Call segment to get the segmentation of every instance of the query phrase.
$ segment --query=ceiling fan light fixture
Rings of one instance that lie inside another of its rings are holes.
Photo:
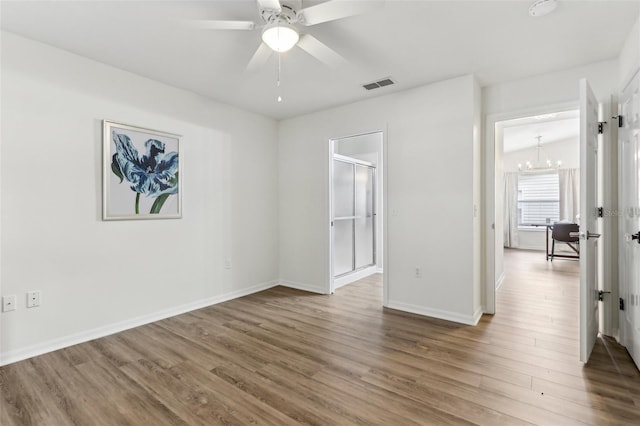
[[[296,45],[299,40],[299,34],[293,26],[284,22],[277,22],[266,26],[262,34],[262,41],[273,50],[280,53],[285,52],[289,50]]]

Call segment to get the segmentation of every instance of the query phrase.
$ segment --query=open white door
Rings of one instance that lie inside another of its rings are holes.
[[[598,217],[597,206],[598,135],[599,113],[599,104],[586,79],[581,79],[580,84],[580,229],[580,358],[582,362],[587,362],[596,341],[599,328],[598,321],[599,316],[598,305],[597,267],[598,263],[597,254],[597,221]]]
[[[623,302],[623,309],[620,313],[621,339],[636,364],[640,369],[640,121],[638,117],[640,113],[640,72],[635,75],[623,92],[621,98],[620,113],[622,117],[623,125],[619,131],[620,147],[620,203],[622,216],[619,221],[622,235],[620,253],[620,296]]]

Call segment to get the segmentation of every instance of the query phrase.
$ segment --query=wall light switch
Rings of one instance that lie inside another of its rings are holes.
[[[16,297],[17,296],[13,295],[2,296],[2,311],[5,312],[12,311],[16,309]]]

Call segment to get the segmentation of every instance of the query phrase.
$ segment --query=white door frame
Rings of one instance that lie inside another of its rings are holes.
[[[486,118],[485,168],[484,178],[485,194],[485,223],[483,227],[484,233],[485,270],[484,279],[485,288],[483,302],[483,312],[489,314],[495,314],[495,296],[496,278],[495,265],[497,249],[503,249],[495,247],[496,199],[496,163],[497,159],[496,146],[496,134],[495,127],[498,122],[562,111],[575,110],[579,108],[578,100],[571,102],[545,105],[509,112],[489,114]]]
[[[388,282],[388,266],[389,252],[388,248],[387,207],[387,190],[388,186],[387,159],[387,133],[386,129],[380,129],[336,137],[332,137],[328,139],[328,196],[329,198],[326,225],[329,238],[329,250],[328,279],[325,291],[328,294],[333,294],[335,290],[335,286],[333,274],[333,234],[331,225],[333,206],[333,157],[335,145],[335,141],[343,139],[379,133],[382,135],[382,139],[381,164],[377,164],[377,171],[382,174],[382,186],[377,186],[377,196],[382,197],[382,237],[381,242],[383,249],[383,306],[387,306],[389,297]]]
[[[599,176],[602,163],[602,146],[608,142],[608,132],[598,130],[598,124],[605,121],[604,106],[593,92],[587,78],[582,78],[579,83],[580,92],[580,223],[580,362],[587,363],[597,341],[600,325],[601,306],[598,295],[602,256],[599,252],[604,238],[601,231],[602,221],[597,212],[597,206],[599,205],[602,176]]]

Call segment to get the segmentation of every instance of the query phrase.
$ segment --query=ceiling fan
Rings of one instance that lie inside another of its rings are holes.
[[[196,25],[201,28],[217,30],[253,30],[257,28],[262,28],[262,42],[252,57],[247,67],[247,71],[252,71],[266,62],[274,51],[280,53],[285,52],[297,46],[327,65],[335,68],[345,63],[345,59],[332,49],[310,34],[302,32],[299,28],[323,23],[365,13],[381,6],[384,0],[331,0],[304,8],[302,6],[302,0],[257,0],[258,11],[262,22],[230,20],[208,20],[198,21]]]

